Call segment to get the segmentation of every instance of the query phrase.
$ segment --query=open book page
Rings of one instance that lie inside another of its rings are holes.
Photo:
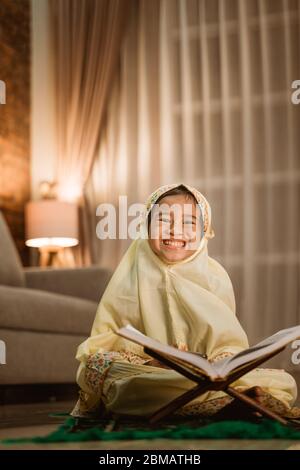
[[[129,325],[118,330],[117,334],[148,348],[156,351],[183,366],[197,375],[203,375],[207,376],[213,380],[216,379],[225,378],[229,375],[237,370],[247,366],[255,361],[281,349],[291,342],[300,337],[300,325],[282,330],[251,347],[231,357],[212,364],[200,355],[190,352],[180,350],[172,346],[163,344],[158,341],[148,337]]]
[[[242,366],[250,363],[256,360],[279,350],[291,342],[300,337],[300,325],[282,330],[251,347],[231,357],[214,364],[214,366],[220,377],[226,377],[226,376]]]
[[[168,356],[168,358],[173,358],[183,362],[185,362],[185,367],[188,363],[193,366],[199,370],[199,373],[204,372],[204,374],[208,376],[213,379],[218,377],[218,374],[215,368],[205,359],[199,355],[180,350],[172,346],[163,344],[158,341],[148,337],[140,332],[130,325],[128,325],[119,329],[116,333],[122,336],[143,346],[154,350],[164,355]]]

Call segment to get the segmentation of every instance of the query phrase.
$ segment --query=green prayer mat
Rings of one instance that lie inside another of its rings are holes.
[[[96,441],[129,440],[167,438],[168,439],[296,439],[300,440],[300,431],[290,426],[284,426],[275,421],[267,419],[260,419],[255,421],[231,420],[216,421],[211,419],[202,419],[198,417],[184,418],[173,417],[152,426],[144,419],[129,419],[113,416],[109,419],[80,419],[69,416],[55,431],[46,436],[38,436],[30,438],[7,439],[0,441],[5,444],[28,443],[47,443],[70,442]]]

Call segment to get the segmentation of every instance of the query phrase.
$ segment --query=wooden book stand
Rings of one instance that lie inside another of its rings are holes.
[[[212,390],[221,390],[225,392],[229,395],[242,402],[255,411],[258,412],[267,417],[275,420],[287,426],[288,421],[276,413],[267,408],[263,405],[257,402],[243,393],[237,391],[229,385],[234,382],[239,378],[254,369],[274,356],[283,350],[285,347],[253,362],[240,370],[236,370],[228,379],[214,380],[199,375],[199,377],[179,365],[174,363],[169,359],[157,352],[144,346],[145,353],[160,361],[181,374],[197,383],[197,385],[162,407],[149,417],[149,422],[152,424],[171,414],[178,409],[205,392]]]

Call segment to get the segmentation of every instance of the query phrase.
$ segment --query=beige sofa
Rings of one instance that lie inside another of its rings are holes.
[[[111,273],[107,270],[96,267],[72,269],[23,269],[17,252],[7,226],[0,211],[0,340],[4,340],[6,347],[6,365],[0,365],[0,385],[27,384],[45,384],[74,383],[78,363],[75,359],[75,353],[78,345],[89,335],[99,300],[109,280]]]

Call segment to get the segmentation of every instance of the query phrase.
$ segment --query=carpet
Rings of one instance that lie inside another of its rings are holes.
[[[47,443],[70,442],[99,441],[124,440],[151,439],[163,438],[170,439],[295,439],[300,440],[300,430],[297,430],[291,426],[284,426],[275,421],[261,418],[255,421],[232,420],[216,421],[206,419],[194,418],[184,419],[175,418],[166,420],[155,425],[150,425],[144,420],[113,417],[109,420],[104,420],[80,419],[69,416],[55,431],[46,436],[34,436],[30,438],[21,438],[7,439],[0,441],[4,444],[31,443]]]

